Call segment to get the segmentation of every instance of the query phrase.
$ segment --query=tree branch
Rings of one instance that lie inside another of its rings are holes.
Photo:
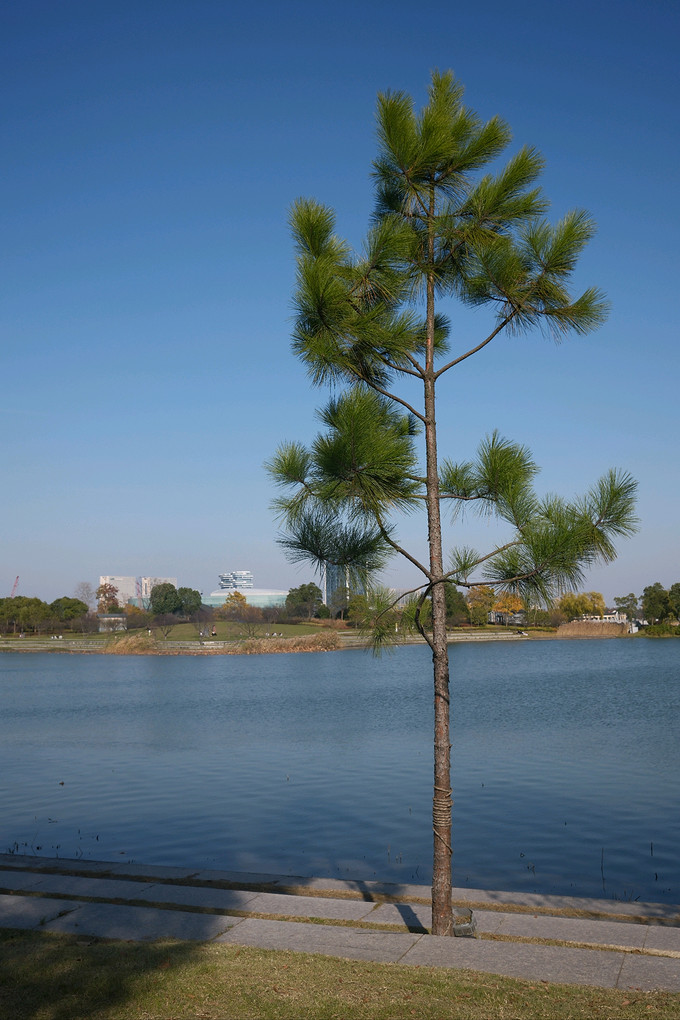
[[[477,346],[440,368],[435,374],[435,379],[437,379],[448,370],[481,350],[495,338],[509,323],[516,315],[517,313],[514,309],[511,314],[507,316],[487,338]]]

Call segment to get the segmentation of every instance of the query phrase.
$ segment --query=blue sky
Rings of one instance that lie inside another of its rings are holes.
[[[168,575],[208,593],[225,569],[252,569],[259,586],[288,588],[312,578],[309,570],[289,565],[275,543],[271,484],[262,466],[282,439],[310,440],[316,429],[314,411],[325,395],[312,389],[289,349],[294,268],[286,215],[296,196],[313,196],[336,209],[338,231],[358,247],[370,216],[375,102],[379,90],[407,90],[422,105],[432,68],[452,68],[466,87],[466,102],[485,118],[499,113],[513,127],[513,147],[535,145],[548,161],[543,180],[554,220],[573,207],[588,208],[599,228],[576,273],[575,289],[596,284],[613,303],[609,322],[595,334],[556,345],[539,335],[500,340],[452,374],[440,396],[440,451],[465,459],[493,427],[531,448],[541,469],[539,488],[571,496],[586,490],[610,465],[628,470],[639,480],[641,529],[610,567],[591,571],[587,586],[612,596],[680,580],[676,321],[679,7],[675,0],[561,5],[525,0],[468,5],[347,2],[329,7],[308,2],[243,5],[214,1],[23,2],[6,7],[0,31],[3,87],[2,421],[4,425],[0,595],[8,594],[18,573],[20,593],[52,599],[104,574]],[[460,346],[484,337],[488,317],[448,308]],[[492,536],[488,526],[472,518],[450,536],[485,549]],[[403,540],[418,554],[425,548],[424,522],[404,521]],[[395,561],[385,580],[401,587],[415,580],[410,568]]]

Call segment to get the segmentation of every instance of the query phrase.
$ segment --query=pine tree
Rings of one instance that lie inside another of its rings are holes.
[[[522,148],[498,174],[480,173],[509,146],[510,130],[498,117],[485,124],[462,103],[463,89],[450,73],[433,73],[427,106],[418,115],[409,96],[399,92],[378,96],[378,155],[373,168],[377,205],[362,253],[355,255],[336,234],[333,211],[313,200],[297,200],[290,216],[297,250],[296,321],[292,347],[315,385],[332,387],[335,394],[318,413],[324,429],[309,448],[297,443],[283,443],[267,467],[287,493],[274,502],[285,528],[281,541],[293,560],[338,563],[363,584],[396,551],[422,573],[414,620],[432,649],[434,687],[433,934],[452,935],[452,805],[449,722],[449,667],[446,634],[446,584],[467,588],[484,583],[542,603],[582,581],[586,567],[615,557],[613,539],[633,532],[635,482],[626,474],[612,470],[580,500],[540,499],[532,486],[537,469],[528,450],[493,433],[484,440],[472,462],[441,461],[437,449],[436,389],[455,368],[501,335],[542,326],[555,337],[591,331],[604,320],[607,305],[593,288],[574,299],[568,292],[569,277],[594,228],[585,212],[573,211],[552,227],[542,217],[548,206],[537,184],[543,161],[534,149]],[[484,554],[463,546],[443,565],[442,507],[458,510],[468,504],[496,517],[512,528],[512,538]],[[456,301],[492,310],[494,320],[486,332],[462,349],[450,350],[448,320],[440,311]],[[429,555],[424,563],[398,542],[394,516],[425,507]],[[384,590],[366,597],[372,607],[374,647],[393,639],[395,632]],[[428,600],[431,606],[431,630],[424,627],[418,614]],[[420,467],[418,436],[424,447],[424,467]]]

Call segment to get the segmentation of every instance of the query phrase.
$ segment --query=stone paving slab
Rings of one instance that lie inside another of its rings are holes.
[[[398,962],[421,936],[416,935],[337,927],[299,922],[275,921],[247,918],[236,928],[217,938],[215,942],[254,946],[271,949],[280,949],[334,956],[351,959],[385,962]]]
[[[652,925],[645,928],[646,932],[645,949],[650,949],[669,952],[675,952],[680,953],[680,928]]]
[[[428,887],[183,869],[141,865],[0,855],[0,886],[17,892],[0,896],[0,926],[74,932],[93,937],[134,940],[169,938],[233,943],[359,959],[401,962],[405,964],[465,968],[534,980],[680,991],[680,926],[632,923],[636,914],[678,923],[678,906],[465,890],[454,890],[455,900],[500,907],[514,903],[530,905],[536,914],[474,908],[479,933],[500,933],[512,938],[532,937],[643,949],[643,954],[483,939],[440,939],[417,931],[431,923],[429,903],[379,903],[378,896],[401,894],[427,900]],[[160,902],[190,907],[292,915],[299,921],[271,921],[154,907]],[[302,887],[319,895],[305,896],[202,885],[173,885],[175,880],[238,884]],[[314,924],[305,919],[315,916],[330,920],[367,921],[378,924],[397,924],[417,930],[397,932]],[[538,910],[578,908],[595,914],[626,914],[632,922],[556,916]],[[150,905],[139,907],[62,899],[58,894],[87,897],[143,900]],[[323,892],[350,891],[361,898],[337,899]],[[674,955],[646,956],[648,951]]]
[[[253,910],[252,901],[258,896],[257,892],[240,890],[227,890],[204,887],[179,886],[159,884],[145,886],[145,892],[135,898],[147,900],[151,903],[165,903],[223,910]]]
[[[595,945],[620,946],[642,949],[645,943],[646,934],[649,929],[645,926],[637,924],[549,916],[508,913],[498,913],[499,923],[496,932],[502,935],[548,939],[569,942],[591,943]]]
[[[44,927],[46,923],[57,917],[61,912],[74,910],[74,901],[51,899],[39,897],[25,897],[14,895],[0,895],[0,925],[5,928],[31,929]]]
[[[101,903],[81,903],[67,915],[47,922],[42,928],[47,931],[80,934],[110,939],[143,941],[167,938],[192,941],[197,940],[204,941],[213,940],[242,919],[220,915],[197,914],[184,911],[161,910],[148,907],[134,907]],[[67,905],[73,909],[73,900]]]
[[[624,954],[620,953],[563,947],[555,947],[520,943],[498,942],[462,938],[450,939],[433,936],[423,936],[398,962],[408,965],[465,968],[532,980],[616,988]]]
[[[374,904],[359,900],[351,900],[270,893],[261,893],[248,903],[248,911],[251,912],[331,919],[355,921],[365,919],[373,919]]]
[[[31,889],[44,879],[43,875],[25,871],[0,870],[0,888],[23,891]]]
[[[680,959],[625,954],[617,987],[624,989],[632,988],[647,991],[661,990],[675,992],[680,991]]]
[[[112,874],[134,876],[162,880],[183,880],[198,877],[198,869],[184,868],[170,866],[148,865],[137,863],[114,863],[105,865],[106,871]]]
[[[643,916],[671,920],[680,923],[680,905],[673,904],[547,895],[535,893],[492,891],[455,888],[453,892],[454,902],[501,905],[516,904],[535,909],[541,908],[550,911],[573,910],[606,915],[625,915],[633,917]]]
[[[131,881],[92,877],[66,876],[50,874],[37,876],[38,884],[32,888],[41,893],[46,892],[74,896],[132,900],[144,898],[144,893],[153,888],[151,884]]]

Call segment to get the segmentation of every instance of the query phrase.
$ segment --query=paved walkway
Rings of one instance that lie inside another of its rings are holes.
[[[473,907],[477,937],[439,938],[426,934],[430,923],[429,887],[316,879],[7,855],[0,855],[0,927],[71,933],[106,939],[145,940],[169,938],[218,942],[422,966],[464,968],[513,977],[607,987],[680,991],[680,907],[674,906],[455,889],[456,905]]]

